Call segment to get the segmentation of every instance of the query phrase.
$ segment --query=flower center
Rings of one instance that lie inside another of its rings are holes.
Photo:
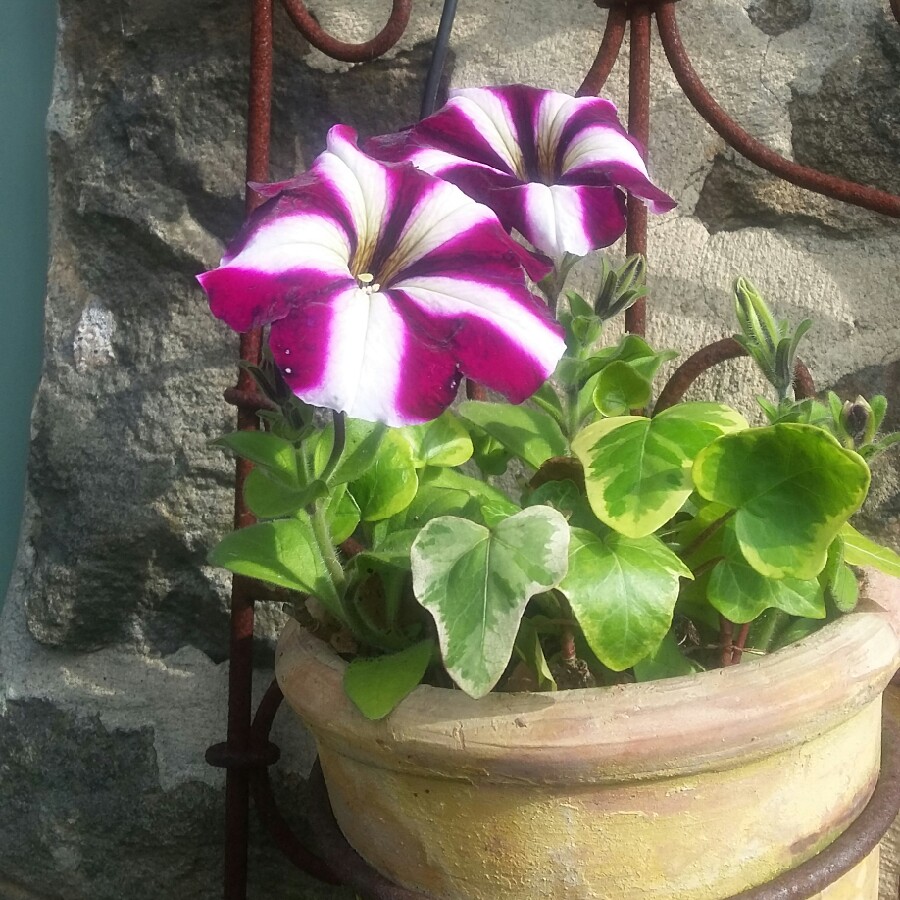
[[[377,293],[381,288],[380,284],[374,281],[374,277],[371,273],[363,272],[356,276],[356,278],[359,288],[366,293],[371,294]]]

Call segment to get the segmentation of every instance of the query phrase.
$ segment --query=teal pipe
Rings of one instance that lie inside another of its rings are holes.
[[[0,203],[0,384],[3,390],[3,425],[0,429],[0,607],[5,596],[15,556],[22,511],[31,406],[41,369],[43,312],[47,267],[47,172],[45,122],[50,95],[57,25],[57,0],[0,0]]]

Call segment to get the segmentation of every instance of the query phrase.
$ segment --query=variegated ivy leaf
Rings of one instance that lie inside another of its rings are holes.
[[[448,467],[460,466],[473,455],[473,443],[464,425],[449,411],[445,411],[441,416],[434,420],[420,425],[408,426],[402,429],[403,434],[410,444],[412,451],[414,465],[419,469],[425,466]]]
[[[844,561],[850,565],[861,566],[869,566],[896,577],[900,577],[900,555],[889,548],[880,545],[864,536],[847,522],[840,531],[844,541]]]
[[[774,607],[794,616],[817,619],[825,617],[824,591],[816,578],[802,579],[789,577],[779,578],[768,577],[755,570],[743,557],[735,533],[734,524],[731,520],[723,527],[721,549],[725,558],[715,566],[711,574],[707,590],[708,600],[715,609],[733,622],[742,623],[753,621],[766,609]]]
[[[693,578],[683,562],[654,535],[631,539],[613,531],[601,536],[582,529],[572,528],[569,549],[569,569],[558,588],[566,597],[590,647],[603,664],[617,671],[624,670],[654,652],[671,626],[680,578]]]
[[[747,427],[746,420],[738,413],[725,405],[713,403],[683,403],[668,409],[653,418],[624,416],[602,420],[584,429],[573,439],[572,450],[584,466],[588,499],[597,517],[618,532],[633,538],[649,535],[668,521],[681,507],[692,493],[691,466],[698,453],[720,435]]]
[[[500,678],[509,661],[525,606],[530,598],[557,585],[566,572],[569,529],[563,515],[547,507],[532,507],[505,519],[490,529],[465,519],[444,516],[429,521],[413,544],[411,555],[414,593],[420,604],[429,611],[435,620],[445,667],[459,687],[475,699],[488,693]]]
[[[868,466],[857,453],[843,448],[835,438],[818,427],[792,423],[753,429],[720,437],[697,457],[692,474],[700,495],[735,510],[734,531],[743,556],[758,573],[774,578],[812,579],[824,568],[829,544],[865,499],[870,479]]]

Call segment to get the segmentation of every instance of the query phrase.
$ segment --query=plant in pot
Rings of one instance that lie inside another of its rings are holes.
[[[353,130],[337,125],[309,173],[255,189],[267,197],[216,269],[201,276],[213,313],[239,332],[268,325],[268,353],[254,375],[267,403],[262,430],[229,434],[217,443],[254,463],[243,494],[258,523],[229,534],[211,553],[211,562],[282,589],[292,620],[279,642],[278,677],[285,695],[315,735],[335,817],[349,841],[372,866],[404,886],[441,898],[615,897],[724,898],[767,880],[813,855],[843,831],[866,803],[878,774],[880,694],[900,661],[900,643],[887,615],[859,602],[855,565],[900,575],[900,557],[866,539],[848,523],[870,487],[869,462],[898,438],[878,435],[886,402],[794,396],[797,345],[809,327],[777,321],[749,281],[735,283],[738,341],[772,384],[775,399],[761,398],[762,426],[722,402],[652,400],[658,370],[677,355],[630,334],[603,346],[603,325],[644,295],[643,259],[601,265],[600,290],[590,301],[564,287],[575,261],[616,241],[625,229],[625,191],[662,213],[675,204],[649,181],[641,156],[607,101],[518,86],[457,91],[443,109],[406,132],[377,138],[358,148]],[[847,898],[876,897],[877,852],[840,880]],[[488,401],[469,383],[470,398],[451,407],[464,376],[506,398]]]

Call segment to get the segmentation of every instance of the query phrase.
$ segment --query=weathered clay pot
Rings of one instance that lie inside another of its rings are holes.
[[[658,682],[599,689],[533,694],[493,694],[476,702],[460,692],[421,686],[384,721],[369,722],[349,703],[342,690],[343,663],[327,646],[292,622],[278,646],[277,675],[284,695],[315,735],[334,813],[347,840],[370,864],[397,883],[449,900],[529,900],[533,898],[719,900],[766,881],[815,854],[843,831],[868,801],[879,770],[881,693],[900,662],[899,636],[886,612],[852,613],[786,650],[724,670]],[[877,900],[878,860],[877,851],[819,896],[831,900]]]

